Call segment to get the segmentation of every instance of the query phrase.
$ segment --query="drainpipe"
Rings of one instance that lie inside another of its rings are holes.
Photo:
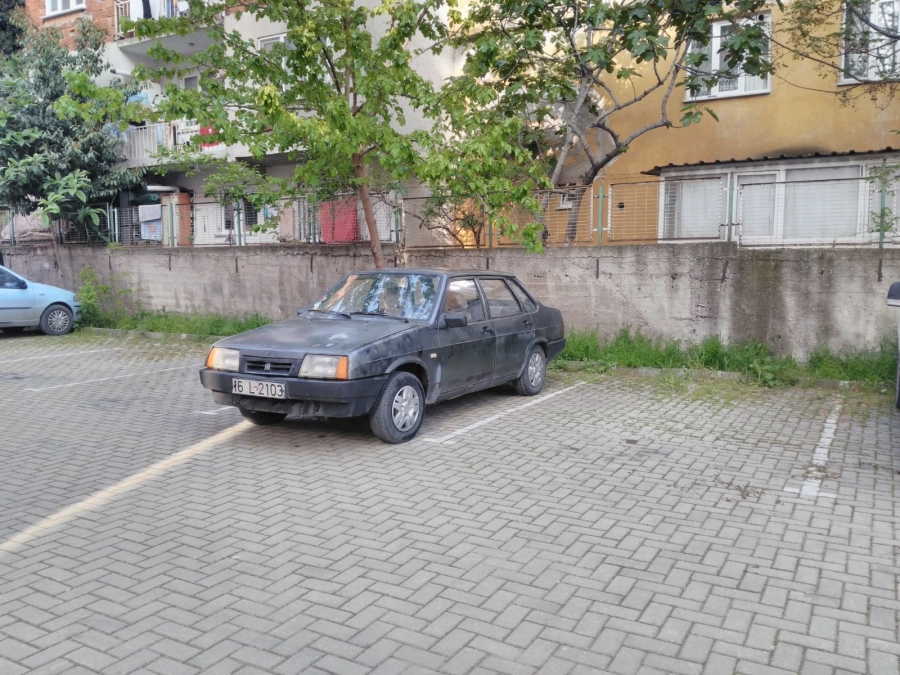
[[[727,210],[726,226],[727,234],[727,241],[731,243],[732,239],[733,220],[734,188],[735,179],[733,171],[728,174],[728,187]]]
[[[597,195],[597,243],[598,247],[602,245],[603,217],[603,201],[604,197],[603,192],[604,188],[603,181],[601,178]]]
[[[886,185],[884,179],[886,168],[886,160],[883,160],[882,169],[882,177],[880,195],[880,209],[881,219],[879,229],[879,248],[884,249],[884,224],[883,219],[886,206]]]

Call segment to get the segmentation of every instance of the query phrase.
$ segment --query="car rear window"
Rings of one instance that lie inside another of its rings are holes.
[[[537,305],[521,284],[516,280],[509,280],[509,284],[518,299],[524,308],[526,312],[533,312],[537,311]]]

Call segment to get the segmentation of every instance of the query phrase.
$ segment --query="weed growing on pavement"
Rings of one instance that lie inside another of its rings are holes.
[[[653,339],[642,334],[625,329],[609,341],[602,341],[596,333],[575,331],[568,334],[566,347],[559,358],[564,361],[594,362],[608,368],[619,366],[723,371],[740,373],[751,383],[765,387],[790,386],[798,383],[803,377],[857,381],[878,387],[880,383],[893,381],[897,366],[897,345],[887,341],[877,350],[849,352],[840,354],[824,349],[816,350],[806,364],[799,364],[791,357],[775,356],[767,346],[758,342],[752,342],[729,345],[722,342],[718,336],[708,338],[697,344],[683,347],[677,341]]]

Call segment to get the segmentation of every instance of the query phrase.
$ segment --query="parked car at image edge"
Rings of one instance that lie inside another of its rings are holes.
[[[40,328],[47,335],[62,335],[72,331],[80,313],[80,304],[75,299],[75,293],[56,287],[30,281],[0,265],[0,330],[4,333],[16,333],[30,327]]]
[[[557,356],[565,346],[563,318],[558,310],[543,305],[511,274],[481,271],[456,271],[417,269],[364,271],[346,276],[317,301],[293,318],[222,340],[212,347],[199,377],[203,386],[213,391],[214,402],[238,407],[244,417],[257,424],[274,424],[288,416],[342,418],[368,415],[373,433],[388,443],[405,442],[416,435],[424,419],[425,405],[511,382],[520,395],[536,395],[544,386],[547,362]]]

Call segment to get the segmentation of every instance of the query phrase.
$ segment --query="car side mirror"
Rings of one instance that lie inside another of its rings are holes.
[[[444,314],[444,322],[447,328],[457,328],[466,327],[468,322],[466,314],[462,312],[449,312]]]

